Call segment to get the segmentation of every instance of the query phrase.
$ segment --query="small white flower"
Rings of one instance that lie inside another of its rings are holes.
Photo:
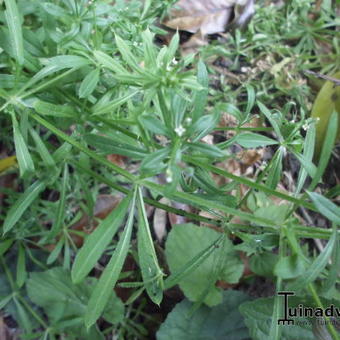
[[[185,123],[189,125],[190,123],[191,125],[192,119],[189,117],[188,117],[185,119]]]
[[[178,61],[174,58],[173,57],[172,62],[175,66],[176,65],[178,64]]]
[[[308,122],[307,124],[306,122],[302,127],[303,130],[306,131],[308,130],[309,126]]]
[[[174,129],[176,130],[174,130],[179,137],[180,137],[185,133],[186,129],[181,125],[180,125],[176,128]]]
[[[172,171],[168,168],[167,167],[166,174],[166,181],[167,183],[171,183],[173,179],[172,178]]]

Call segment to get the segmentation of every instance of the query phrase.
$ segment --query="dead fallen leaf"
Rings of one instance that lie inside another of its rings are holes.
[[[156,207],[155,212],[153,218],[153,227],[156,237],[159,242],[161,242],[166,235],[167,213],[165,210]],[[159,202],[163,204],[170,205],[170,201],[167,198],[163,197]]]
[[[125,159],[127,159],[123,156],[115,154],[111,154],[107,155],[107,160],[116,165],[122,168],[126,168]]]
[[[191,51],[193,49],[207,44],[206,35],[224,32],[229,24],[232,27],[243,27],[247,24],[254,13],[254,0],[179,0],[170,12],[170,17],[161,23],[170,29],[186,31],[194,34],[192,38],[187,42],[183,44],[183,48]]]
[[[240,18],[246,7],[248,16],[253,14],[253,6],[249,6],[254,2],[249,0],[179,0],[170,13],[170,18],[163,23],[167,27],[177,30],[182,30],[194,33],[201,31],[202,35],[224,32],[235,8],[236,14],[240,21],[246,22],[245,18]]]

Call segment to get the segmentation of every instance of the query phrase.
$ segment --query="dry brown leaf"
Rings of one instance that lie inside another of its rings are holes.
[[[171,225],[172,226],[176,224],[183,224],[188,222],[188,221],[187,217],[179,215],[173,213],[169,213],[168,215],[169,217],[169,221]],[[183,210],[187,212],[192,212],[190,207],[186,204],[178,202],[172,202],[172,205],[174,208]]]
[[[223,32],[232,12],[232,7],[236,1],[232,0],[180,0],[171,11],[170,15],[170,19],[164,22],[164,25],[170,28],[182,30],[194,33],[201,31],[203,35]]]
[[[219,33],[225,31],[226,26],[229,22],[235,6],[235,13],[239,22],[246,22],[246,19],[240,17],[246,12],[248,16],[253,14],[253,2],[248,0],[179,0],[170,13],[170,19],[164,22],[164,25],[170,28],[182,30],[194,33],[201,31],[202,35]]]
[[[125,159],[127,159],[123,156],[115,154],[110,154],[106,156],[107,160],[116,165],[122,168],[126,168]]]
[[[100,219],[105,219],[113,209],[115,209],[121,200],[121,196],[103,195],[98,195],[93,212],[93,216]],[[96,226],[97,228],[98,222],[94,220],[91,220],[89,216],[85,212],[80,220],[72,225],[70,228],[73,230],[81,231],[90,234],[93,230]],[[84,238],[80,235],[73,233],[69,233],[74,243],[79,249],[83,244]],[[49,244],[44,247],[51,252],[55,248],[55,244]]]
[[[232,25],[235,27],[244,27],[248,22],[254,13],[254,0],[179,0],[170,12],[170,17],[162,23],[164,25],[172,29],[186,31],[195,34],[192,38],[183,45],[184,53],[188,53],[188,51],[207,44],[206,35],[220,33],[225,31],[228,24],[231,24],[231,18],[234,18]]]
[[[157,208],[155,211],[153,218],[153,227],[156,237],[159,242],[161,242],[166,235],[167,234],[166,230],[167,218],[167,213],[164,209]],[[159,202],[163,204],[170,205],[170,201],[167,198],[163,197]]]
[[[10,340],[10,337],[7,325],[4,322],[3,318],[1,316],[0,319],[0,339],[3,340]]]

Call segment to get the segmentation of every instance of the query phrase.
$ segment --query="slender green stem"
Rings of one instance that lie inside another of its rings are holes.
[[[18,294],[17,296],[20,301],[24,306],[31,314],[44,328],[48,328],[48,326],[45,322],[34,310],[21,295]]]
[[[220,223],[219,221],[194,214],[181,209],[174,208],[170,206],[161,203],[155,200],[148,198],[143,197],[143,200],[148,204],[174,214],[186,217],[192,220],[215,225],[219,225]],[[129,194],[130,190],[121,186],[110,180],[83,166],[79,162],[71,161],[73,165],[82,170],[96,179],[100,182],[104,183],[116,190],[125,194]]]
[[[131,174],[127,171],[110,162],[101,156],[90,150],[57,128],[43,118],[38,115],[34,113],[30,113],[30,116],[42,125],[67,142],[86,154],[90,157],[102,164],[131,181],[133,182],[137,180],[137,177]]]
[[[269,188],[265,186],[252,181],[246,178],[240,177],[219,168],[202,162],[189,156],[183,156],[183,159],[189,163],[204,168],[213,172],[220,175],[224,176],[237,182],[258,190],[262,191],[268,194],[275,196],[293,203],[295,203],[314,211],[316,210],[314,206],[309,203],[299,199]]]
[[[308,288],[314,300],[317,305],[317,307],[321,308],[323,310],[325,309],[318,295],[313,283],[309,283]],[[326,316],[324,316],[328,330],[334,340],[340,340],[340,336],[339,335],[332,324],[330,319]]]

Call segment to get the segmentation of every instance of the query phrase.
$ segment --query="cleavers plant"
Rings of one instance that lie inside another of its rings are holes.
[[[161,305],[164,291],[178,284],[186,296],[202,313],[203,303],[212,308],[229,298],[215,284],[219,279],[235,285],[241,279],[244,266],[236,251],[242,251],[249,256],[252,273],[274,277],[277,291],[291,289],[320,308],[338,284],[338,271],[329,261],[339,264],[339,245],[337,225],[340,221],[339,208],[328,198],[315,192],[329,161],[337,133],[338,114],[332,113],[317,167],[313,162],[316,121],[303,117],[295,124],[281,111],[275,112],[259,101],[252,83],[245,84],[246,106],[242,111],[235,104],[215,105],[209,101],[209,76],[207,66],[193,54],[182,57],[178,55],[179,33],[175,33],[168,46],[157,46],[154,35],[164,33],[154,22],[156,17],[162,16],[174,1],[126,1],[49,0],[0,0],[0,113],[2,143],[17,156],[20,190],[1,189],[6,195],[6,203],[1,211],[2,226],[0,244],[1,272],[0,306],[17,321],[26,338],[55,339],[66,334],[68,339],[102,339],[111,332],[127,338],[126,333],[142,337],[144,330],[128,319],[129,313],[136,313],[134,304],[144,291],[154,304]],[[243,301],[240,311],[253,339],[293,339],[290,330],[277,324],[282,308],[280,299]],[[234,174],[215,165],[234,157],[230,147],[236,144],[246,149],[270,146],[275,150],[272,158],[254,180]],[[185,217],[190,223],[173,227],[167,239],[164,252],[170,275],[156,248],[145,204]],[[87,235],[70,227],[82,217],[78,206],[93,220],[93,206],[104,185],[108,193],[124,194],[117,207]],[[201,139],[218,130],[221,115],[225,108],[237,120],[236,134],[233,138],[210,144]],[[300,166],[294,193],[277,189],[283,173],[283,161],[288,152],[295,157]],[[303,225],[294,214],[299,209],[321,212],[334,227],[327,229]],[[313,258],[299,241],[304,238],[329,240],[324,251]],[[263,304],[269,311],[267,329],[261,334],[257,330],[259,320],[251,313]],[[244,128],[255,112],[268,121],[270,134],[261,134],[262,128]],[[135,290],[124,305],[112,289],[117,285]],[[123,265],[131,256],[138,265],[140,272],[127,273]],[[106,155],[121,155],[128,166],[122,167],[108,160]],[[161,198],[192,207],[191,212],[160,202]],[[296,327],[295,339],[304,334],[312,340],[312,330]],[[228,183],[218,188],[212,174],[227,178]],[[340,338],[332,324],[328,322],[328,331],[334,340]],[[72,235],[84,238],[84,243],[79,250]],[[311,30],[307,48],[312,48],[315,35]],[[158,338],[166,339],[166,326],[162,326]],[[116,282],[130,274],[131,282]],[[301,135],[302,127],[307,127],[306,138]],[[237,246],[230,240],[236,237],[241,241]],[[98,320],[105,320],[110,326],[102,326]],[[97,280],[95,274],[99,267],[102,272]],[[274,203],[273,197],[281,200],[279,205]],[[242,333],[239,339],[250,338]],[[78,330],[85,323],[86,330]]]

